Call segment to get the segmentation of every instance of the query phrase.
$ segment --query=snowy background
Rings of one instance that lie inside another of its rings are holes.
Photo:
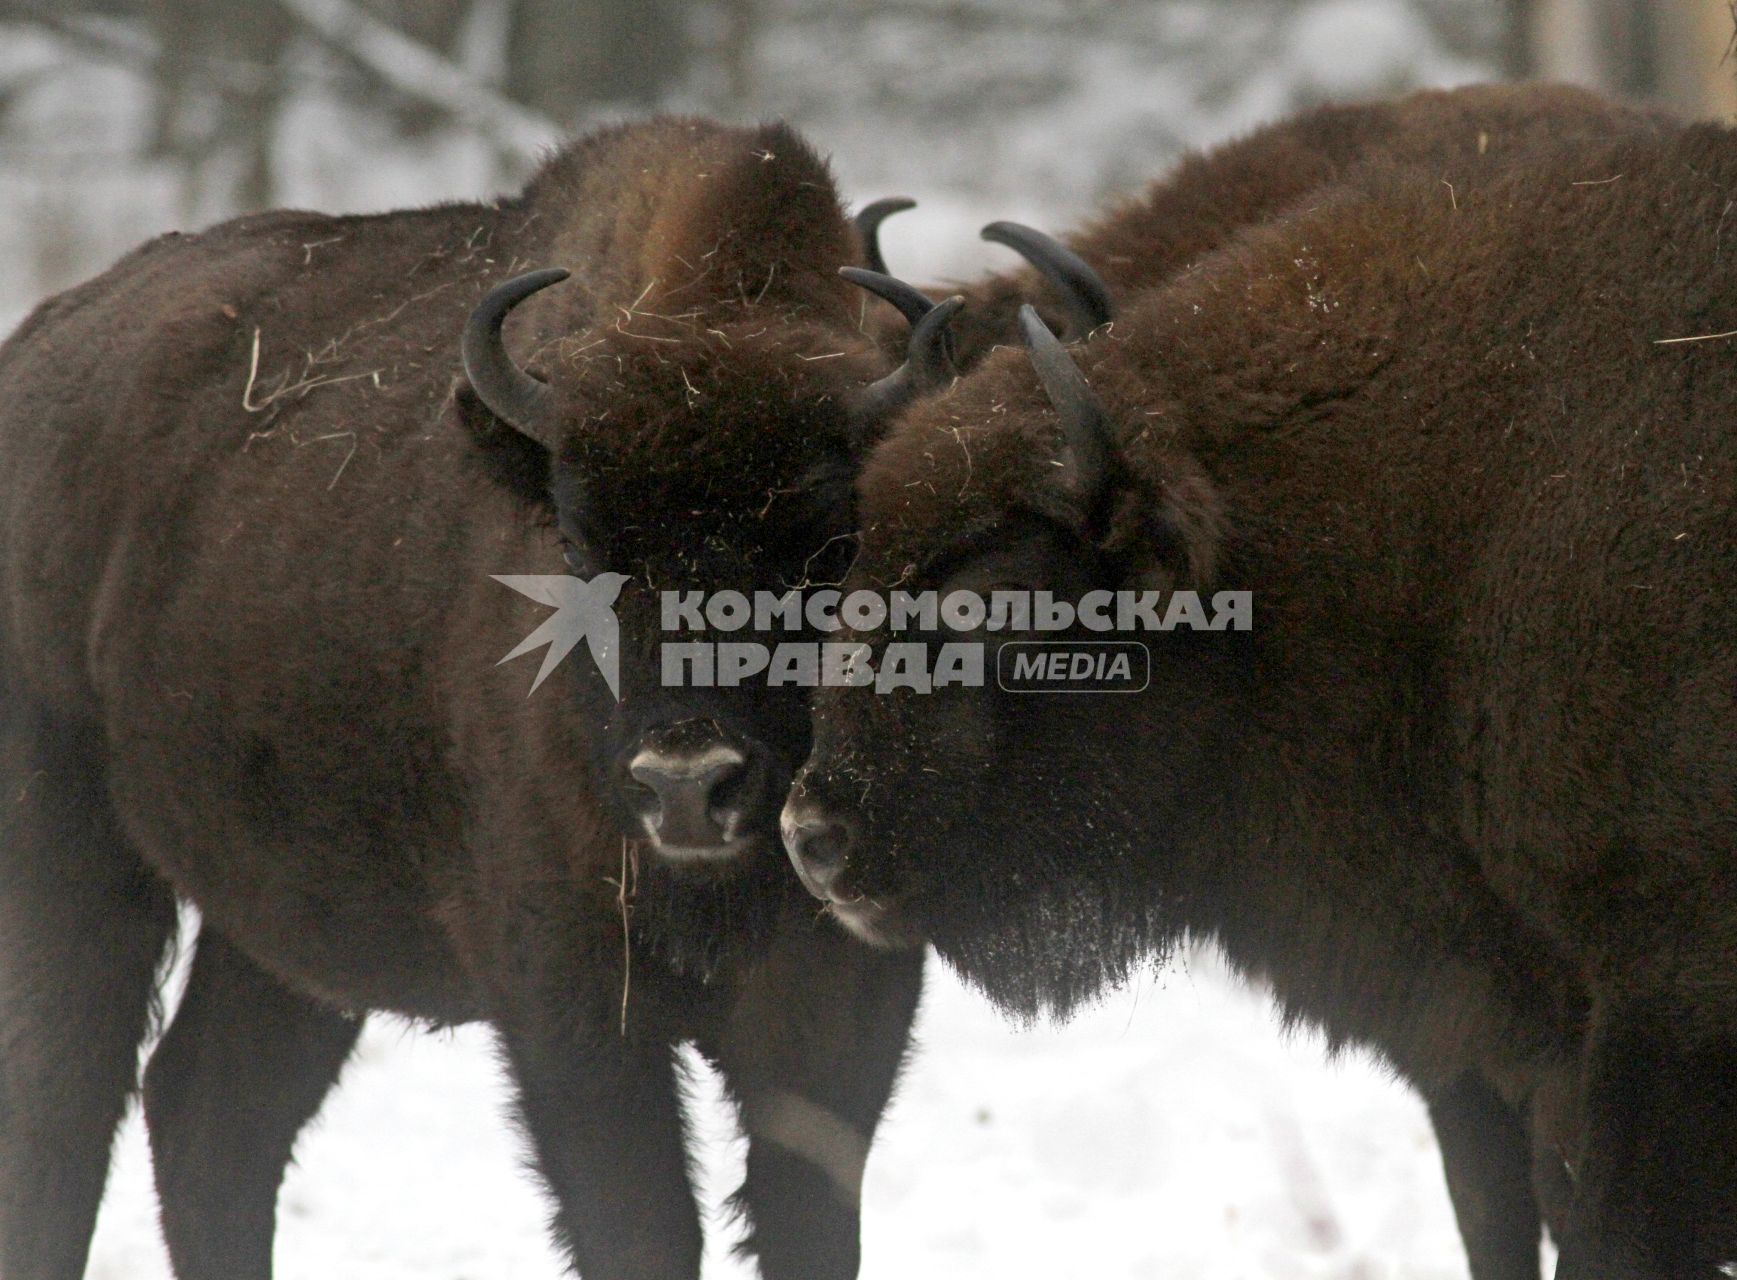
[[[45,294],[92,274],[143,237],[271,203],[357,211],[490,194],[519,180],[544,136],[659,106],[749,119],[785,115],[829,154],[852,200],[909,193],[922,207],[889,223],[884,240],[895,271],[930,282],[1004,262],[975,238],[982,223],[1005,216],[1060,229],[1110,196],[1139,188],[1187,146],[1210,144],[1316,101],[1491,77],[1514,54],[1508,17],[1522,5],[1491,0],[900,0],[665,0],[628,7],[606,95],[567,92],[572,76],[524,82],[512,55],[515,25],[539,0],[92,0],[0,0],[0,332]],[[871,1159],[866,1189],[865,1276],[1011,1280],[1458,1277],[1466,1271],[1422,1106],[1366,1059],[1329,1060],[1311,1038],[1282,1039],[1266,997],[1236,982],[1211,953],[1195,953],[1117,993],[1065,1026],[1008,1027],[938,964],[932,965],[912,1064]],[[486,1029],[439,1035],[376,1019],[318,1124],[306,1134],[281,1199],[278,1273],[282,1280],[531,1280],[558,1275]],[[145,1142],[136,1118],[124,1130],[92,1257],[92,1280],[160,1280],[169,1274],[156,1229]],[[392,46],[322,32],[315,19],[358,7],[381,22],[445,16],[420,36],[479,96],[461,103],[428,67],[396,73]],[[706,1152],[705,1201],[715,1207],[739,1177],[740,1154],[712,1081],[695,1070],[694,1110]],[[678,32],[676,53],[640,59],[653,22]],[[709,1275],[743,1275],[718,1225]],[[571,13],[620,15],[621,0],[573,0]],[[233,27],[236,13],[271,11],[271,27]],[[562,52],[547,31],[530,47]]]
[[[1412,1095],[1357,1056],[1330,1063],[1313,1038],[1280,1039],[1267,1000],[1236,982],[1210,954],[1151,973],[1063,1027],[1011,1028],[935,961],[917,1027],[918,1048],[870,1158],[865,1193],[863,1280],[1253,1280],[1456,1280],[1466,1271],[1425,1113]],[[563,1272],[543,1233],[545,1207],[508,1120],[509,1097],[484,1028],[432,1035],[384,1018],[371,1023],[334,1096],[300,1144],[278,1206],[277,1280],[556,1280]],[[145,1136],[136,1115],[125,1127],[93,1251],[89,1280],[170,1280],[156,1222]],[[701,1200],[712,1212],[707,1277],[749,1280],[754,1271],[728,1255],[734,1225],[714,1212],[741,1178],[741,1145],[710,1072],[696,1064],[691,1099],[706,1170]]]

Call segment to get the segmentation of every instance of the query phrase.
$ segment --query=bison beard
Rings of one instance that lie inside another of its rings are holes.
[[[756,590],[789,581],[851,526],[843,478],[884,415],[930,385],[951,307],[924,313],[899,370],[859,331],[860,293],[835,273],[860,250],[823,163],[789,130],[662,120],[602,131],[565,149],[515,198],[344,219],[275,212],[148,244],[101,277],[41,305],[0,352],[0,1274],[8,1280],[73,1280],[82,1272],[114,1127],[130,1092],[178,896],[204,920],[186,996],[147,1069],[143,1093],[167,1243],[180,1280],[262,1280],[269,1275],[277,1189],[297,1133],[322,1103],[370,1010],[493,1023],[517,1088],[519,1111],[555,1205],[555,1235],[587,1280],[694,1280],[702,1235],[689,1181],[675,1046],[696,1043],[743,1106],[750,1245],[771,1280],[847,1280],[857,1269],[860,1167],[900,1062],[920,983],[921,956],[872,953],[815,915],[771,837],[778,794],[809,742],[798,692],[662,690],[642,615],[623,605],[619,702],[581,652],[527,699],[528,663],[496,664],[548,616],[491,575],[618,574],[632,584]],[[705,791],[680,843],[732,864],[684,869],[637,819],[665,814],[627,784],[635,761],[665,788],[690,785],[689,754],[765,767],[729,793]],[[623,881],[627,837],[640,837],[637,884]]]
[[[758,857],[720,872],[672,866],[630,845],[624,849],[630,893],[627,905],[634,942],[662,967],[707,983],[731,978],[730,965],[764,953],[780,923],[780,911],[788,906],[788,867],[775,858]]]

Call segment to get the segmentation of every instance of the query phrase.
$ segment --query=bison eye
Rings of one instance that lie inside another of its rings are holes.
[[[570,572],[578,577],[589,578],[602,571],[602,564],[599,558],[593,551],[589,543],[581,538],[563,536],[561,541],[564,558]]]

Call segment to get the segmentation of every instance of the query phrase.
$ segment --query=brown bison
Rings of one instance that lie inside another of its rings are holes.
[[[893,372],[859,327],[860,295],[835,272],[860,251],[825,166],[791,131],[667,120],[604,131],[564,149],[513,199],[360,218],[276,212],[157,241],[38,309],[0,352],[0,1271],[9,1280],[77,1278],[179,897],[204,918],[187,994],[146,1071],[144,1101],[171,1260],[183,1280],[269,1276],[275,1195],[297,1132],[319,1106],[373,1009],[439,1024],[484,1018],[497,1030],[565,1250],[587,1279],[697,1276],[702,1234],[688,1179],[675,1046],[694,1041],[720,1068],[750,1139],[741,1206],[768,1277],[854,1275],[862,1162],[900,1062],[921,979],[918,955],[875,955],[814,914],[776,844],[776,809],[809,741],[801,690],[668,689],[659,681],[657,589],[721,584],[779,590],[835,572],[848,545],[853,455],[885,416],[938,374],[945,308],[925,318],[909,366]],[[589,602],[591,650],[562,663],[533,694],[526,664],[497,665],[549,616],[490,576],[543,575],[543,604]]]
[[[971,368],[997,344],[1018,344],[1017,310],[1029,302],[1056,328],[1078,338],[1107,321],[1111,305],[1181,274],[1244,229],[1271,219],[1299,201],[1329,188],[1350,170],[1377,157],[1439,170],[1441,174],[1504,165],[1541,147],[1593,141],[1622,133],[1655,134],[1674,127],[1670,116],[1620,104],[1582,89],[1558,85],[1477,85],[1457,89],[1422,91],[1394,101],[1322,106],[1207,151],[1189,155],[1141,194],[1114,205],[1056,243],[1016,224],[1001,222],[984,228],[984,238],[1014,248],[1031,259],[1036,268],[999,274],[958,287],[968,304],[951,328],[959,367]],[[877,236],[884,219],[915,204],[909,199],[875,201],[857,214],[868,263],[886,272]],[[888,318],[887,341],[894,351],[904,346],[905,325]]]
[[[985,238],[1017,249],[1036,269],[1000,275],[961,287],[970,304],[952,327],[957,360],[973,367],[998,343],[1018,340],[1017,308],[1029,300],[1052,326],[1077,339],[1109,322],[1114,304],[1182,275],[1244,230],[1327,193],[1355,167],[1376,160],[1417,165],[1444,181],[1515,163],[1543,150],[1621,136],[1660,136],[1676,126],[1667,116],[1629,107],[1568,86],[1483,86],[1418,93],[1394,102],[1322,107],[1263,129],[1242,140],[1190,157],[1139,197],[1102,214],[1062,244],[1017,223],[997,223],[983,229]],[[1527,1170],[1532,1146],[1523,1122],[1475,1072],[1428,1090],[1430,1109],[1475,1280],[1523,1280],[1537,1277],[1540,1214]],[[877,237],[880,223],[913,203],[895,198],[868,205],[856,217],[870,262],[885,270]],[[1536,1168],[1547,1207],[1565,1202],[1559,1160],[1547,1154]],[[908,325],[901,320],[887,328],[888,342],[904,343]]]
[[[1737,134],[1703,125],[1454,172],[1378,166],[1235,238],[1177,282],[1131,301],[1111,327],[1069,353],[1029,310],[1020,321],[1028,351],[999,351],[945,398],[917,406],[871,456],[858,483],[862,546],[847,586],[873,590],[1133,592],[1159,612],[1225,591],[1252,592],[1252,629],[919,633],[916,639],[988,645],[984,688],[825,689],[815,703],[815,750],[784,811],[785,838],[803,878],[858,935],[891,944],[922,936],[1011,1009],[1065,1006],[1186,934],[1216,939],[1238,966],[1271,982],[1289,1017],[1379,1052],[1432,1099],[1481,1079],[1533,1130],[1563,1204],[1561,1280],[1711,1276],[1737,1253],[1737,906],[1734,902],[1737,520],[1735,257],[1725,242],[1737,172]],[[1018,694],[996,687],[1012,640],[1068,644],[1137,641],[1150,668],[1143,692]],[[1524,1187],[1523,1143],[1487,1169],[1491,1184]],[[900,636],[863,634],[872,667]]]

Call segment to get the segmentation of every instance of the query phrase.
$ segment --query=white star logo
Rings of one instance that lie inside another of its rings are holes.
[[[619,626],[612,607],[628,577],[606,571],[586,581],[569,575],[491,575],[495,580],[541,604],[553,607],[557,610],[500,661],[497,666],[547,644],[548,648],[541,667],[531,687],[533,693],[554,669],[583,639],[613,696],[619,701]]]

